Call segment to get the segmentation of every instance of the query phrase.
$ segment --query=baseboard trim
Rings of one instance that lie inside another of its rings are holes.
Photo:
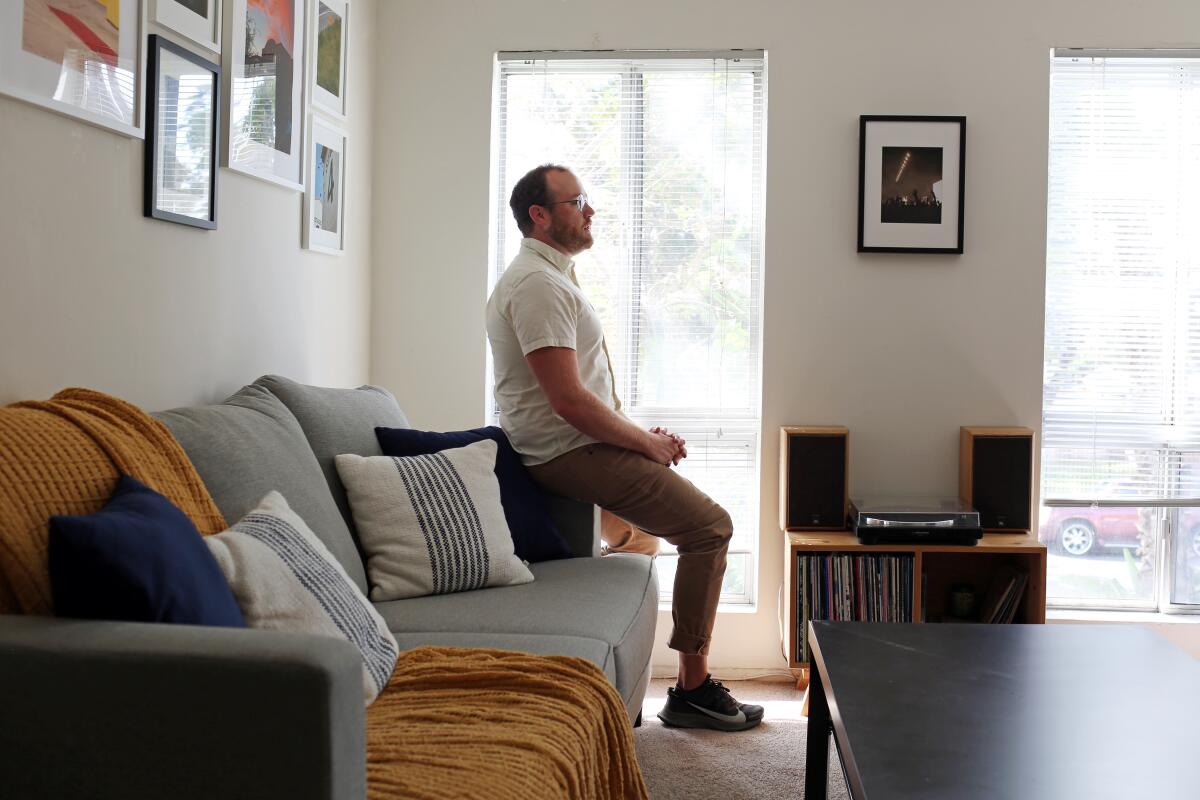
[[[751,667],[731,668],[711,667],[713,676],[718,680],[738,681],[754,679],[767,681],[790,682],[795,683],[797,670],[793,672],[784,667]],[[678,675],[678,665],[652,665],[651,678],[656,680],[669,679],[676,679]]]

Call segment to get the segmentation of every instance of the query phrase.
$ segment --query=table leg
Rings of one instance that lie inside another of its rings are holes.
[[[828,741],[831,728],[831,718],[823,686],[823,678],[815,662],[811,667],[807,696],[808,704],[807,741],[805,769],[805,800],[825,800],[827,792]]]

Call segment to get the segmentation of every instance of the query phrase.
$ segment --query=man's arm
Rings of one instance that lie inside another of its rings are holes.
[[[655,462],[666,465],[678,463],[678,447],[671,435],[643,430],[607,406],[583,385],[579,375],[576,351],[566,347],[546,347],[532,351],[525,356],[526,361],[555,412],[582,433],[603,442],[641,453]]]

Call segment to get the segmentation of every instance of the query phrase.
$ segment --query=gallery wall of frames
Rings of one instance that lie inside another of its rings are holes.
[[[346,103],[351,0],[6,0],[0,4],[0,93],[145,142],[144,215],[168,222],[209,229],[218,228],[217,191],[222,167],[303,194],[302,248],[333,254],[344,252],[348,108]]]

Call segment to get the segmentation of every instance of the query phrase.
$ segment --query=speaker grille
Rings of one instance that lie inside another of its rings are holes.
[[[816,528],[841,528],[845,526],[846,477],[846,437],[842,435],[791,435],[788,439],[788,457],[787,478],[788,482],[787,527],[791,529]]]
[[[981,526],[985,529],[1003,528],[1021,530],[1031,530],[1032,464],[1032,438],[1019,436],[981,436],[974,439],[972,464],[973,474],[973,505],[980,514]]]

